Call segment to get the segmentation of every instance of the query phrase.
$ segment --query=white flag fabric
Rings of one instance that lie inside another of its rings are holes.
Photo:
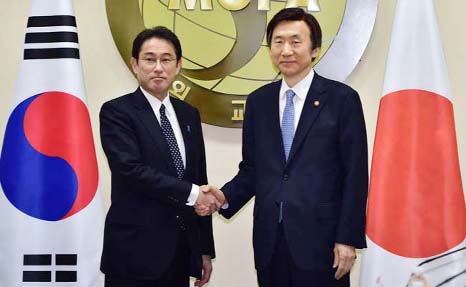
[[[452,101],[440,34],[438,28],[433,0],[398,0],[395,14],[387,63],[383,93],[380,103],[372,163],[367,220],[367,233],[368,247],[364,254],[361,272],[361,287],[435,287],[466,287],[466,211],[458,158]]]
[[[104,212],[98,187],[99,182],[96,156],[82,75],[76,22],[71,0],[32,0],[32,9],[27,25],[23,57],[20,65],[15,94],[5,133],[0,161],[0,267],[0,287],[27,286],[68,286],[91,287],[103,286],[99,269],[102,241]]]

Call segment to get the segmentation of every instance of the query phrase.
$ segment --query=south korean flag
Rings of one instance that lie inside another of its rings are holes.
[[[104,212],[98,187],[99,181],[96,156],[89,114],[87,106],[81,68],[77,27],[71,0],[32,0],[32,8],[27,23],[23,57],[21,63],[11,110],[6,127],[0,160],[0,286],[68,286],[91,287],[104,286],[99,267],[102,242]]]

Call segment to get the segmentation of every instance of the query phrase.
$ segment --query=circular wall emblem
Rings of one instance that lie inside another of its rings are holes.
[[[143,28],[161,25],[168,27],[178,35],[182,44],[183,52],[183,69],[173,84],[171,94],[197,107],[201,113],[202,121],[209,124],[226,127],[241,127],[247,95],[257,88],[280,78],[279,71],[272,65],[265,37],[267,22],[282,8],[296,6],[304,6],[316,17],[322,26],[323,36],[322,51],[320,57],[314,63],[315,70],[323,76],[342,81],[350,74],[358,62],[369,40],[375,20],[378,0],[340,0],[336,1],[324,0],[291,0],[287,1],[267,0],[142,0],[135,1],[118,0],[106,0],[108,18],[113,37],[124,61],[130,67],[132,41]]]

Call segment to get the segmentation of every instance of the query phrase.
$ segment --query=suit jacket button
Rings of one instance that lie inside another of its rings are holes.
[[[284,174],[283,176],[283,180],[286,181],[289,179],[289,175],[288,174]]]

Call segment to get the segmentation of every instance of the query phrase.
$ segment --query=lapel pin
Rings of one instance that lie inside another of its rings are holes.
[[[187,125],[186,128],[188,133],[192,132],[191,131],[191,129],[190,125]]]
[[[316,100],[316,101],[313,102],[313,104],[316,108],[317,107],[320,105],[320,102]]]

